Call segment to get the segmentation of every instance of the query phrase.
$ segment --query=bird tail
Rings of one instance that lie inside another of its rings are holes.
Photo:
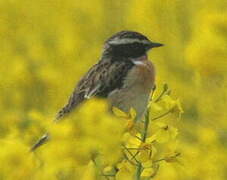
[[[34,151],[39,147],[47,142],[50,138],[49,133],[44,134],[31,148],[30,151],[33,152]]]
[[[54,121],[52,122],[56,123],[61,119],[71,112],[72,110],[84,100],[84,92],[80,92],[82,93],[73,93],[69,99],[68,103],[59,111]],[[30,151],[34,151],[42,145],[46,143],[50,138],[50,137],[49,133],[44,134],[31,148]]]
[[[56,123],[57,122],[68,114],[80,104],[84,99],[84,92],[80,92],[82,93],[73,93],[70,97],[67,104],[58,112],[56,117],[55,118],[54,122]]]

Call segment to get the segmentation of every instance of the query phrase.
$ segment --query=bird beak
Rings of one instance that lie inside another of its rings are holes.
[[[152,48],[164,46],[164,44],[153,42],[150,43],[150,48]]]

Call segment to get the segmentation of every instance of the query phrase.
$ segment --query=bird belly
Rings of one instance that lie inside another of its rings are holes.
[[[120,109],[125,112],[129,112],[131,107],[135,109],[137,113],[136,120],[143,118],[143,116],[150,98],[150,94],[154,86],[154,69],[152,65],[149,61],[147,66],[142,65],[138,65],[133,68],[130,71],[127,75],[124,81],[124,85],[122,88],[115,90],[109,94],[108,98],[110,101],[112,106],[116,107]]]
[[[116,107],[127,113],[129,112],[132,107],[136,112],[137,114],[136,119],[141,119],[143,116],[146,109],[147,105],[149,101],[150,93],[144,93],[138,94],[138,91],[134,89],[123,89],[119,90],[115,90],[113,93],[112,92],[108,98],[110,101],[112,106]]]

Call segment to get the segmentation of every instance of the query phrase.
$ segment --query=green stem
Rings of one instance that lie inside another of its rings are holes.
[[[150,112],[148,108],[147,111],[145,115],[145,122],[144,127],[144,131],[142,135],[142,142],[145,142],[147,137],[147,133],[149,125],[149,120]]]
[[[149,108],[148,108],[145,115],[144,129],[142,133],[142,139],[141,139],[144,144],[146,141],[148,131],[149,123],[149,117],[150,115]],[[143,168],[141,163],[138,163],[137,170],[136,168],[135,180],[140,180],[141,175]]]
[[[132,160],[133,158],[138,165],[139,163],[140,162],[136,159],[135,155],[133,155],[131,151],[126,147],[123,146],[128,153],[129,153],[132,158]]]
[[[142,164],[140,163],[138,167],[137,167],[135,180],[140,180],[140,178],[142,171]]]
[[[156,103],[161,100],[162,96],[166,93],[168,89],[168,85],[166,84],[164,84],[163,89],[161,93],[158,97],[154,102]]]

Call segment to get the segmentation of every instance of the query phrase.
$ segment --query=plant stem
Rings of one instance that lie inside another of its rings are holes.
[[[150,114],[149,107],[146,112],[145,117],[144,128],[142,132],[142,139],[141,139],[144,144],[146,141],[148,128],[149,126],[149,118]],[[138,163],[137,170],[136,168],[135,180],[140,180],[140,178],[143,168],[141,163]]]
[[[145,115],[145,116],[144,131],[142,135],[142,142],[145,142],[147,137],[147,133],[149,125],[149,120],[150,112],[148,108]]]
[[[135,180],[140,180],[140,176],[142,171],[142,164],[140,162],[139,165],[136,170],[136,175]]]
[[[166,84],[164,84],[163,89],[163,90],[156,100],[154,102],[156,103],[161,100],[162,96],[166,93],[168,89],[168,85]]]

